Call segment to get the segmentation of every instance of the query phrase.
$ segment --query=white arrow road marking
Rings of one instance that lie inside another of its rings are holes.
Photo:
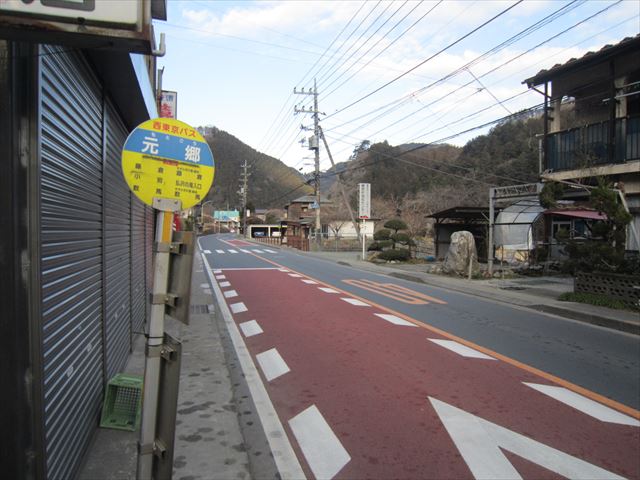
[[[238,296],[237,291],[233,290],[227,290],[229,291],[224,291],[223,293],[226,299],[227,298],[232,298]]]
[[[231,304],[230,307],[232,313],[239,313],[243,312],[248,311],[248,310],[244,303],[240,302],[239,303]]]
[[[218,249],[216,249],[216,252],[220,254],[224,254],[225,253],[224,250]]]
[[[288,421],[291,429],[316,479],[331,479],[352,459],[315,405],[313,405]]]
[[[619,412],[567,389],[562,387],[522,382],[526,385],[585,414],[604,422],[640,427],[640,421]]]
[[[339,292],[331,288],[323,287],[318,287],[320,290],[326,293],[339,293]]]
[[[398,325],[405,326],[416,327],[418,326],[414,324],[394,315],[386,314],[382,314],[376,313],[375,315],[393,324]]]
[[[340,298],[344,301],[353,305],[358,306],[362,306],[369,307],[370,305],[366,303],[356,299],[348,298]]]
[[[470,358],[486,359],[491,360],[496,360],[496,359],[457,342],[451,340],[433,339],[429,338],[428,340],[441,346],[462,356]]]
[[[251,321],[240,323],[239,325],[245,337],[249,337],[263,333],[262,329],[256,320],[251,320]]]
[[[499,479],[510,480],[522,478],[501,450],[503,449],[567,478],[586,479],[610,479],[623,480],[620,476],[505,428],[431,397],[429,397],[430,402],[472,473],[476,479]]]
[[[277,350],[274,348],[256,355],[256,358],[267,380],[270,381],[283,375],[290,371],[288,366]]]

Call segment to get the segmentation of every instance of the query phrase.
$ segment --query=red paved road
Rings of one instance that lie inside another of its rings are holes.
[[[283,271],[225,271],[227,279],[239,294],[228,303],[244,302],[249,311],[233,315],[237,323],[256,319],[265,333],[244,339],[253,356],[275,347],[291,370],[265,385],[300,459],[304,458],[288,425],[290,419],[311,405],[316,405],[351,458],[336,478],[472,478],[472,474],[428,399],[435,398],[501,426],[627,478],[640,478],[639,428],[602,422],[525,386],[522,382],[549,384],[547,380],[502,361],[466,358],[431,342],[427,338],[445,338],[423,328],[393,325],[374,315],[387,312],[381,308],[350,305],[340,299],[349,295],[323,293],[316,285],[306,284]],[[507,451],[507,457],[524,478],[561,478],[560,476]],[[309,467],[301,460],[311,478]]]

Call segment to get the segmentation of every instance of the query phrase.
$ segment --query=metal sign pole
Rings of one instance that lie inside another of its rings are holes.
[[[165,297],[166,297],[169,278],[170,248],[172,237],[173,211],[160,211],[157,218],[156,229],[156,250],[154,268],[151,314],[149,321],[149,331],[146,343],[144,385],[141,427],[137,471],[137,479],[142,480],[152,479],[153,458],[154,454],[159,387],[161,355],[164,333]]]
[[[366,247],[366,242],[365,225],[365,221],[363,218],[361,221],[361,226],[360,231],[361,229],[362,245],[362,261],[366,260],[366,255],[365,251]]]

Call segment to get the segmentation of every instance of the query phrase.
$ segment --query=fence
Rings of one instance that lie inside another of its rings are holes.
[[[604,273],[577,273],[574,280],[574,292],[597,294],[605,296],[615,299],[636,310],[640,309],[640,281],[636,276]]]

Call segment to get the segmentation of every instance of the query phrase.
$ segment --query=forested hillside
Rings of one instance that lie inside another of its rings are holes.
[[[209,129],[205,137],[214,155],[216,171],[213,185],[206,200],[213,200],[215,208],[219,209],[234,208],[241,208],[241,198],[238,194],[242,172],[242,165],[245,159],[249,165],[248,202],[258,208],[280,208],[292,199],[313,191],[311,186],[300,186],[304,179],[294,168],[288,167],[279,160],[259,152],[250,147],[232,135],[216,128]]]

